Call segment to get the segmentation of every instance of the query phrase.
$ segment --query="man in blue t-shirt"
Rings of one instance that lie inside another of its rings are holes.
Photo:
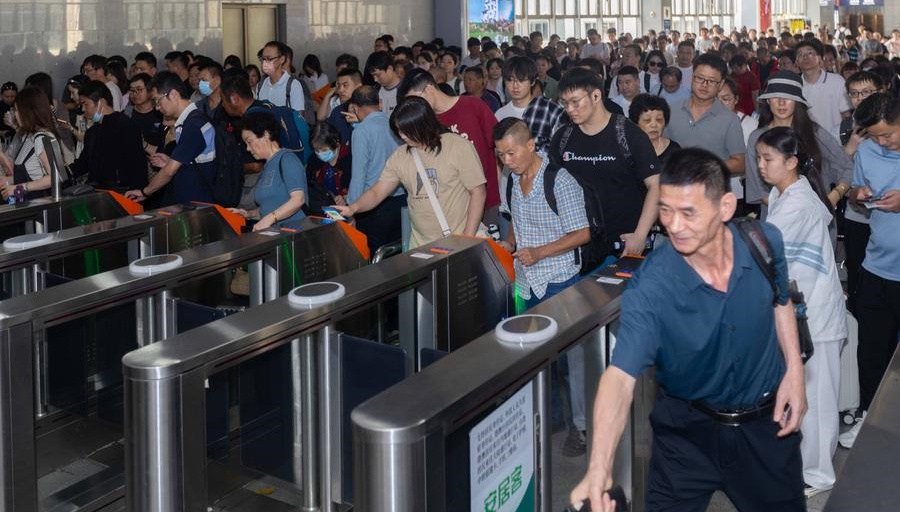
[[[190,95],[181,79],[175,73],[159,72],[154,79],[152,86],[155,107],[167,118],[175,118],[175,145],[170,155],[159,151],[150,157],[150,163],[161,169],[143,189],[126,191],[126,196],[140,202],[164,189],[164,194],[161,202],[162,206],[193,201],[212,202],[212,193],[216,178],[217,164],[215,145],[215,130],[208,117],[201,113],[190,100]]]
[[[876,93],[865,99],[856,109],[854,116],[857,126],[866,131],[866,139],[858,147],[855,157],[854,187],[848,194],[849,198],[864,204],[869,208],[871,232],[860,274],[856,303],[856,312],[859,323],[859,343],[857,351],[860,391],[859,411],[863,412],[855,426],[839,437],[840,444],[848,449],[852,447],[862,424],[862,419],[876,392],[898,344],[900,317],[900,238],[897,234],[900,230],[900,101],[889,93]]]
[[[590,497],[593,510],[613,511],[607,494],[616,447],[629,415],[636,381],[648,367],[655,365],[660,394],[650,418],[653,429],[652,453],[647,486],[647,510],[705,510],[714,491],[723,490],[739,510],[806,511],[798,429],[807,408],[795,313],[788,297],[787,268],[781,234],[772,225],[762,224],[774,258],[778,296],[734,226],[729,224],[736,207],[736,196],[729,191],[729,173],[724,163],[710,152],[694,148],[673,153],[660,175],[659,221],[667,228],[670,242],[654,250],[631,279],[621,299],[621,320],[610,366],[602,375],[593,412],[592,452],[587,474],[570,495],[573,504]]]

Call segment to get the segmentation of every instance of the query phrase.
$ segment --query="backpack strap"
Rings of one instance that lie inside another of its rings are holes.
[[[545,199],[553,213],[559,216],[557,200],[555,193],[555,181],[561,167],[551,159],[548,163],[543,176],[543,183]]]
[[[644,74],[644,91],[648,93],[650,92],[650,81],[651,79],[649,71],[645,71]]]
[[[292,74],[288,74],[288,80],[286,86],[286,95],[285,106],[291,109],[291,100],[290,98],[292,85],[296,78]]]
[[[774,260],[771,248],[760,221],[745,217],[741,217],[733,220],[738,232],[750,251],[751,255],[769,282],[775,295],[774,301],[777,301],[779,291],[776,279],[776,274]]]
[[[623,115],[616,115],[615,124],[616,139],[619,144],[626,162],[631,168],[635,168],[636,164],[633,158],[628,142],[626,128],[627,118]]]

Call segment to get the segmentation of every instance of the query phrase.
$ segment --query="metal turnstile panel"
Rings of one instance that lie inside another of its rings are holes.
[[[498,265],[485,245],[481,251],[469,251],[462,255],[452,255],[449,261],[446,284],[447,301],[446,324],[440,322],[437,330],[438,348],[452,352],[485,333],[492,330],[499,321],[507,317],[511,300],[509,283],[504,272]]]

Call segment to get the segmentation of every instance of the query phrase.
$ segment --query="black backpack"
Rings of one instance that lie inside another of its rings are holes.
[[[243,159],[243,150],[237,142],[236,138],[226,131],[224,127],[218,125],[204,112],[198,110],[189,115],[200,115],[214,128],[215,154],[215,164],[216,173],[215,182],[210,184],[199,167],[195,167],[204,186],[210,194],[214,203],[226,207],[237,207],[242,195],[244,182]],[[195,160],[192,164],[196,164]]]
[[[304,214],[308,216],[314,216],[325,217],[324,208],[335,204],[335,197],[326,189],[318,184],[314,178],[310,176],[307,169],[307,189],[304,203],[301,208]],[[279,174],[283,183],[284,183],[283,157],[279,161]]]
[[[613,251],[613,244],[607,240],[603,211],[599,195],[592,185],[572,174],[583,190],[584,194],[586,212],[590,233],[590,241],[580,248],[582,266],[580,274],[585,275],[590,273],[606,259]],[[625,116],[613,114],[615,118],[614,124],[617,142],[626,163],[632,168],[637,167],[629,147],[625,130],[626,120]],[[562,154],[573,132],[577,127],[573,124],[569,124],[560,129],[561,133],[558,154]],[[551,199],[548,194],[547,200],[554,212],[557,213],[555,195]],[[565,167],[559,162],[553,162],[556,169],[555,173],[561,167]],[[558,158],[555,152],[551,157],[551,163]],[[545,194],[548,189],[552,193],[552,187],[547,189],[545,176]]]

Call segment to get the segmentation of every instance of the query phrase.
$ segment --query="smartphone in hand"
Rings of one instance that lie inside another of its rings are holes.
[[[340,214],[335,208],[329,207],[324,207],[323,210],[326,216],[336,221],[346,221],[347,219]]]

